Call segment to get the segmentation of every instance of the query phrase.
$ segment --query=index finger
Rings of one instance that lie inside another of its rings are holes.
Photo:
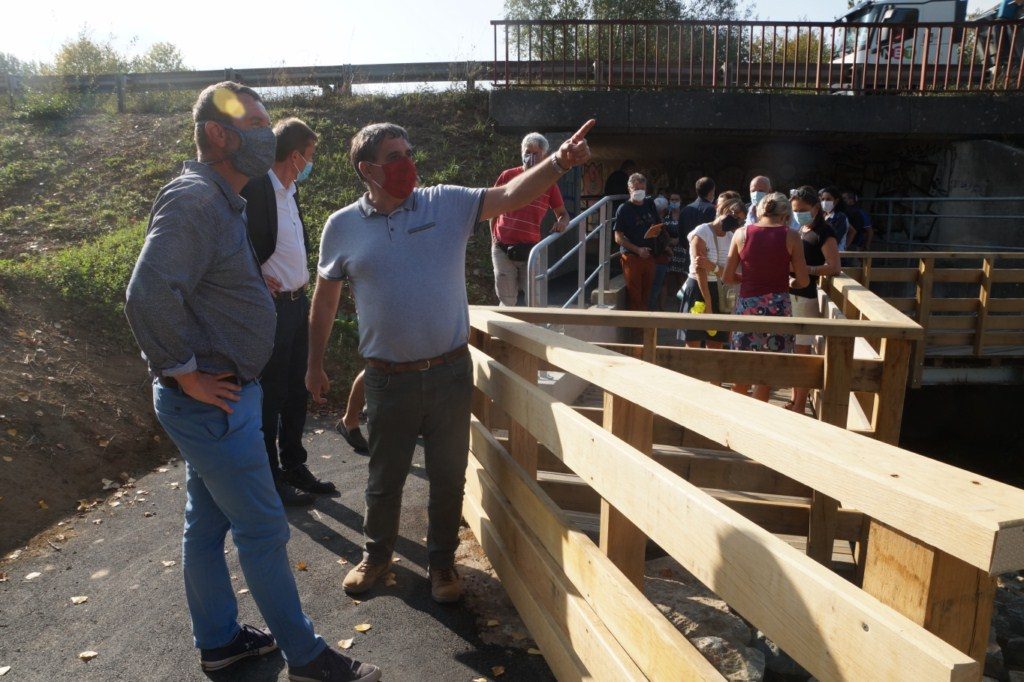
[[[583,124],[583,126],[571,137],[571,142],[576,143],[582,141],[593,127],[596,125],[596,119],[590,119]]]

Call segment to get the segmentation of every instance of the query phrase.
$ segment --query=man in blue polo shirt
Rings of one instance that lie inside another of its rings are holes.
[[[461,581],[454,565],[467,465],[472,371],[467,347],[469,322],[465,274],[466,247],[477,223],[525,206],[552,186],[563,173],[591,158],[585,135],[595,123],[592,119],[547,159],[498,188],[474,189],[444,185],[417,189],[417,175],[408,134],[402,127],[385,122],[364,127],[353,137],[349,160],[368,190],[361,199],[330,216],[324,228],[310,323],[310,353],[306,383],[314,399],[321,403],[330,383],[323,369],[323,359],[341,293],[341,280],[347,277],[354,293],[360,333],[359,353],[366,359],[365,383],[370,454],[364,525],[366,539],[363,561],[348,573],[342,586],[352,594],[369,590],[389,568],[398,531],[402,493],[418,437],[423,436],[429,486],[427,546],[432,597],[439,602],[453,602],[461,597]]]

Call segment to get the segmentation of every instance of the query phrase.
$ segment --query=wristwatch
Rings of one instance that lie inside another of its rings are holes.
[[[572,167],[566,168],[561,167],[557,160],[557,156],[553,154],[550,158],[551,160],[551,164],[558,174],[561,175],[567,173]]]

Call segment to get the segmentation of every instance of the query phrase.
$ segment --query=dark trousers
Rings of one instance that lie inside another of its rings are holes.
[[[301,442],[306,419],[308,395],[305,383],[308,355],[308,299],[304,294],[295,300],[276,298],[277,322],[273,353],[260,378],[264,393],[262,409],[262,428],[272,472],[276,478],[281,469],[293,468],[306,463],[307,453]]]
[[[429,484],[427,548],[431,568],[452,567],[459,542],[458,533],[463,500],[468,453],[470,406],[473,383],[470,357],[465,356],[427,370],[390,374],[368,366],[365,376],[370,454],[364,526],[366,540],[364,556],[375,564],[390,560],[398,536],[403,488],[409,471],[418,436],[423,436],[426,472]]]

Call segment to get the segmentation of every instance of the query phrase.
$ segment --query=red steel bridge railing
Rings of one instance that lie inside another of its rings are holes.
[[[492,20],[494,40],[493,86],[497,88],[524,87],[592,88],[674,88],[728,91],[796,91],[870,93],[954,93],[977,92],[1021,93],[1024,70],[1024,21],[895,24],[891,23],[852,24],[815,22],[570,20]]]

